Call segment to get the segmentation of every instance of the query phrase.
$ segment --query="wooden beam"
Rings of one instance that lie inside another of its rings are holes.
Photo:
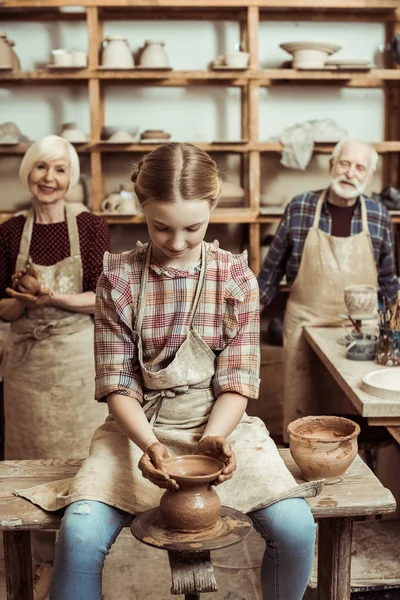
[[[348,517],[333,519],[320,519],[318,525],[318,573],[317,600],[345,600],[350,599],[351,583],[351,572],[350,572],[353,519]]]

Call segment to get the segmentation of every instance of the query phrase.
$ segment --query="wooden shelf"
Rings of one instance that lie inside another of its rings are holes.
[[[385,141],[373,145],[382,156],[383,185],[400,186],[400,68],[387,54],[385,68],[366,71],[348,71],[336,70],[302,71],[282,68],[264,69],[259,66],[259,21],[307,21],[380,22],[384,25],[387,44],[400,29],[400,0],[206,0],[139,0],[0,0],[0,20],[21,22],[86,21],[88,33],[88,68],[77,71],[58,71],[46,69],[44,65],[36,70],[16,74],[4,72],[0,73],[0,86],[87,86],[90,123],[89,142],[74,145],[79,154],[86,155],[90,164],[92,205],[95,213],[99,215],[105,194],[104,167],[106,155],[118,153],[142,154],[157,148],[156,144],[112,144],[100,140],[105,118],[106,90],[111,85],[178,87],[206,85],[240,88],[241,111],[239,135],[246,143],[208,142],[192,142],[210,153],[235,153],[241,157],[241,182],[247,198],[248,208],[217,208],[212,214],[212,222],[220,224],[241,223],[247,228],[250,265],[254,272],[258,272],[260,265],[260,229],[263,223],[279,223],[282,213],[259,215],[261,168],[260,159],[263,154],[282,152],[282,143],[260,141],[259,115],[262,104],[259,99],[259,88],[278,86],[334,86],[342,88],[382,88],[385,105]],[[104,36],[104,26],[107,21],[171,20],[200,20],[236,20],[239,26],[240,41],[250,53],[249,69],[243,70],[185,70],[155,71],[138,69],[126,70],[103,70],[98,68],[99,52]],[[30,144],[19,144],[14,146],[0,146],[0,156],[23,156]],[[121,216],[106,216],[108,223],[135,224],[143,223],[142,216]],[[330,154],[335,144],[316,143],[313,151],[318,154]],[[400,224],[400,214],[393,215],[393,223]],[[0,222],[10,217],[8,213],[0,213]]]

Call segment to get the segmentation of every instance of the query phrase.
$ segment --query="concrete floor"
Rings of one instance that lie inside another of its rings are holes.
[[[134,539],[129,530],[125,528],[118,538],[109,556],[106,560],[103,578],[103,600],[166,600],[174,597],[170,595],[171,578],[167,552],[146,546]],[[261,600],[261,595],[259,582],[260,570],[259,566],[262,559],[264,544],[259,535],[253,531],[246,540],[230,548],[212,553],[215,574],[219,588],[219,592],[201,595],[202,600]],[[5,590],[3,546],[1,542],[0,551],[0,600],[6,600]],[[183,596],[173,596],[178,599]]]

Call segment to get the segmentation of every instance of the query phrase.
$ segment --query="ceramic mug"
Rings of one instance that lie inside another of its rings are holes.
[[[64,49],[60,48],[51,51],[52,56],[54,65],[61,66],[61,67],[72,66],[73,64],[73,58],[72,53]]]
[[[224,59],[225,65],[234,68],[243,68],[248,66],[249,61],[250,57],[250,53],[241,51],[231,52],[233,53],[226,54]]]

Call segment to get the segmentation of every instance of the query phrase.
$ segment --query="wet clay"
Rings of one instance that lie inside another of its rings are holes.
[[[341,480],[344,473],[352,463],[357,453],[357,437],[360,431],[359,425],[350,420],[342,417],[328,416],[312,416],[299,419],[289,424],[288,429],[290,441],[290,449],[293,459],[299,467],[303,478],[307,481],[311,481],[319,479],[325,479],[325,483],[335,483]]]
[[[188,455],[169,458],[164,462],[168,473],[179,485],[179,489],[173,491],[167,490],[162,497],[160,503],[160,509],[163,520],[168,529],[175,532],[188,533],[204,532],[210,530],[214,532],[219,523],[221,503],[218,495],[211,485],[222,471],[224,464],[218,460],[204,455]]]
[[[18,291],[22,293],[29,294],[34,296],[38,295],[41,289],[40,282],[33,275],[31,269],[19,279],[18,286]]]

